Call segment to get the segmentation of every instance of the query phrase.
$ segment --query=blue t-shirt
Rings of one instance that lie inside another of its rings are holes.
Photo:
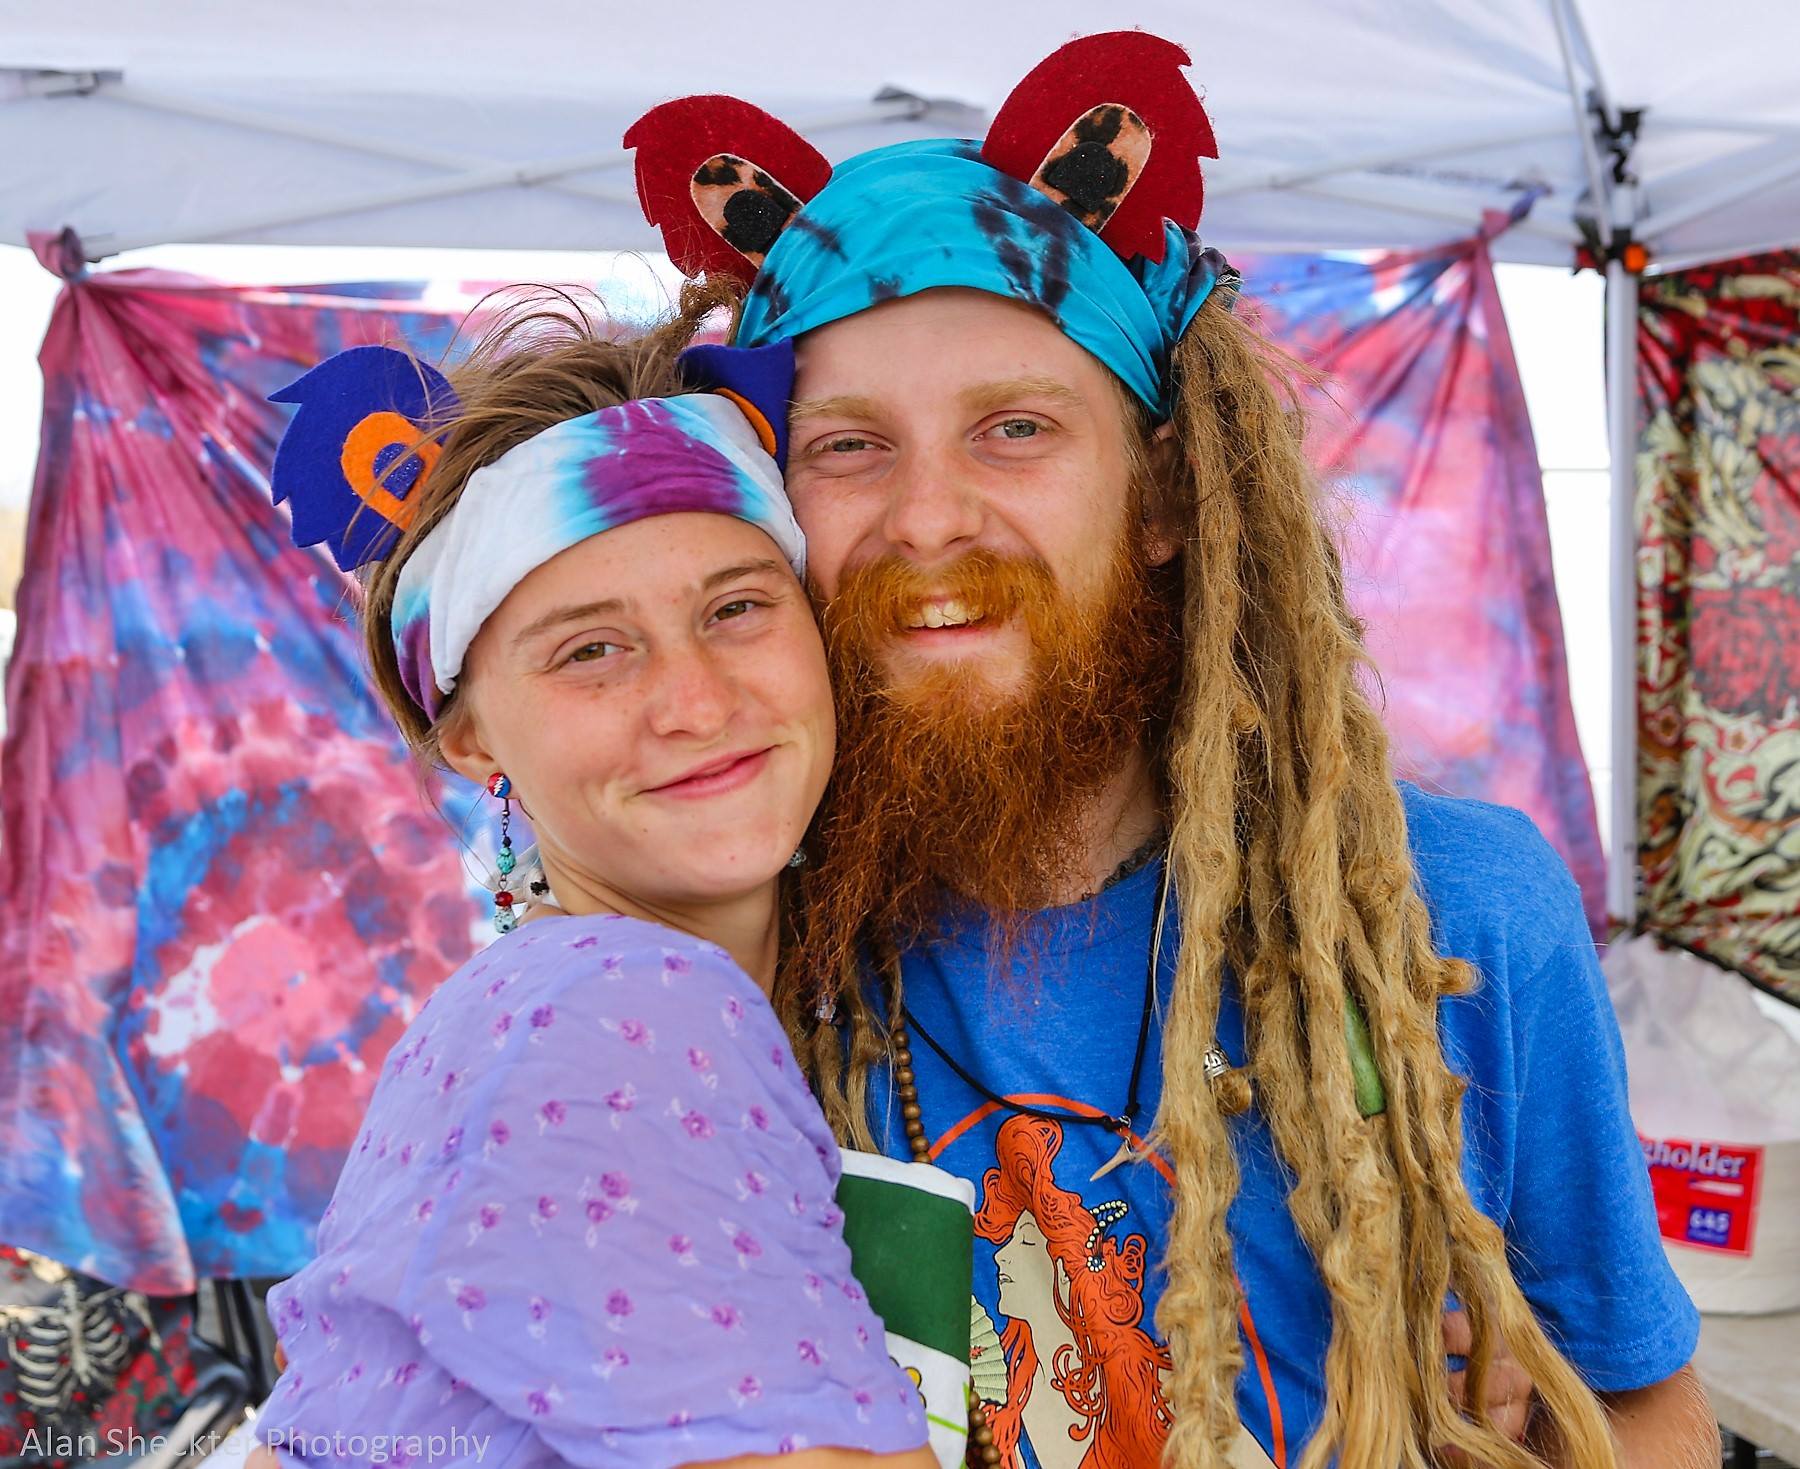
[[[1505,1228],[1519,1284],[1555,1341],[1595,1390],[1620,1391],[1658,1383],[1688,1363],[1698,1338],[1698,1315],[1663,1257],[1640,1148],[1628,1113],[1622,1047],[1575,887],[1562,863],[1526,817],[1509,809],[1428,795],[1403,786],[1414,860],[1441,951],[1471,961],[1481,976],[1475,993],[1441,1002],[1440,1029],[1450,1066],[1471,1080],[1463,1105],[1465,1174],[1476,1204]],[[1131,1429],[1157,1401],[1151,1378],[1167,1360],[1153,1327],[1170,1207],[1167,1174],[1151,1159],[1090,1178],[1119,1148],[1116,1136],[1099,1128],[1023,1118],[983,1101],[915,1033],[912,1048],[925,1126],[938,1164],[975,1182],[978,1204],[975,1278],[978,1389],[989,1402],[1008,1403],[1029,1464],[1074,1469],[1101,1436],[1153,1469],[1153,1442]],[[903,959],[905,1003],[924,1029],[990,1090],[1018,1103],[1111,1115],[1123,1110],[1142,1011],[1146,962],[1162,865],[1157,861],[1090,900],[1035,917],[1008,972],[990,973],[979,923],[952,923]],[[1326,1292],[1285,1202],[1289,1185],[1259,1111],[1231,1121],[1242,1181],[1228,1220],[1247,1309],[1239,1315],[1246,1357],[1237,1400],[1243,1424],[1279,1467],[1295,1461],[1320,1419],[1330,1318]],[[1140,1129],[1147,1129],[1161,1094],[1161,1015],[1172,981],[1179,917],[1171,904],[1143,1081]],[[1234,985],[1225,986],[1218,1043],[1234,1063],[1244,1059],[1243,1017]],[[876,1124],[889,1151],[905,1155],[900,1116],[876,1103]]]

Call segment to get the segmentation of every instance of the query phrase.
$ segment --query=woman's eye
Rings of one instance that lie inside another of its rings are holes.
[[[746,598],[732,601],[720,606],[713,615],[716,620],[727,620],[740,617],[762,604],[753,599]]]
[[[569,654],[567,662],[588,662],[597,661],[622,650],[620,646],[609,642],[597,641],[579,646]]]

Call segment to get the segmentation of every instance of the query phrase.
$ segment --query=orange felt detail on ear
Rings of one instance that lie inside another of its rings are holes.
[[[739,408],[756,432],[764,450],[772,457],[777,454],[777,440],[773,429],[764,413],[754,404],[741,395],[727,388],[718,387],[710,390],[717,395],[726,398]]]
[[[413,517],[418,501],[398,497],[384,485],[376,466],[382,450],[397,446],[409,449],[422,465],[410,488],[415,488],[436,463],[442,446],[430,441],[419,443],[423,431],[404,416],[390,411],[377,411],[362,418],[346,437],[340,461],[347,484],[364,503],[396,528],[406,530]]]
[[[1097,105],[1076,119],[1046,155],[1029,184],[1065,208],[1090,229],[1099,233],[1137,182],[1151,156],[1153,140],[1144,122],[1126,104],[1113,102]]]
[[[722,152],[706,160],[695,172],[689,190],[697,211],[708,226],[758,270],[769,250],[801,205],[793,193],[766,171],[736,155]]]

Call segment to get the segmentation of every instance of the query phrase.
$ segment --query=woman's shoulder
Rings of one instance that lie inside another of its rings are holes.
[[[742,1015],[768,1005],[759,988],[723,948],[686,933],[631,917],[606,915],[552,915],[520,926],[465,962],[427,1000],[406,1035],[409,1040],[425,1035],[444,1039],[473,1025],[485,1032],[500,1015],[535,1014],[537,1006],[562,1002],[583,1009],[616,1004],[623,990],[654,1007],[660,991],[669,1005],[693,1002],[698,989],[717,996]]]

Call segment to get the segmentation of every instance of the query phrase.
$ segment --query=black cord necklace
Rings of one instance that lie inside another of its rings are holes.
[[[1171,885],[1172,863],[1166,850],[1146,971],[1144,998],[1124,1109],[1115,1116],[1089,1116],[1062,1110],[1049,1110],[1010,1100],[993,1091],[967,1070],[919,1022],[903,1002],[899,1010],[905,1028],[915,1032],[955,1076],[985,1100],[1014,1113],[1072,1125],[1100,1127],[1117,1135],[1122,1142],[1119,1151],[1093,1177],[1098,1178],[1126,1161],[1130,1155],[1132,1128],[1141,1111],[1140,1089],[1157,988],[1156,978]],[[923,1129],[917,1113],[917,1093],[908,1050],[902,1092],[903,1114],[910,1143],[916,1128],[923,1143]],[[913,1154],[921,1156],[916,1142]]]

